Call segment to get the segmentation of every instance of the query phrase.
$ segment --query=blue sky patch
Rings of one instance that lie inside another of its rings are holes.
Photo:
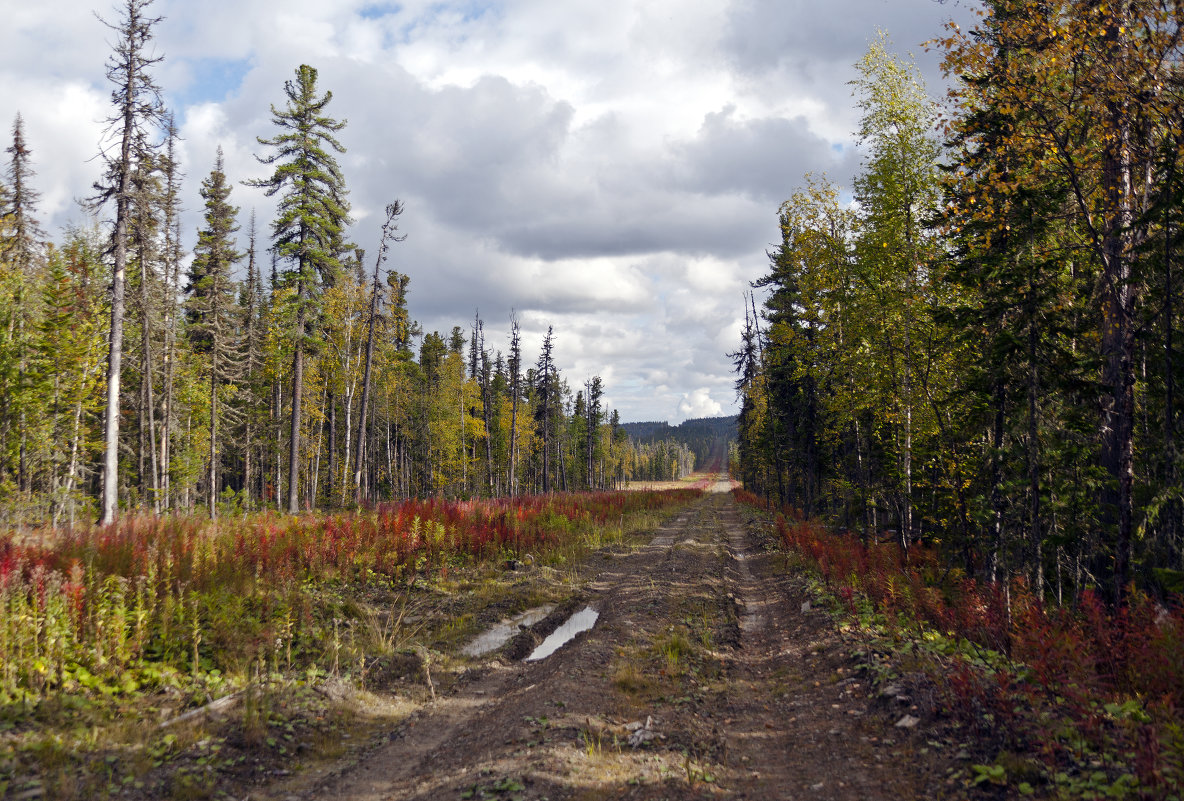
[[[431,29],[440,18],[444,18],[451,24],[455,24],[458,15],[461,25],[461,32],[452,37],[454,44],[464,42],[467,38],[467,25],[484,20],[492,15],[496,17],[500,15],[500,4],[494,0],[448,0],[431,4],[419,15],[414,17],[408,16],[398,29],[396,34],[389,34],[383,46],[388,48],[398,44],[410,44],[422,30]],[[360,13],[362,17],[372,19],[378,18],[382,15],[372,12],[376,8],[394,9],[386,13],[393,13],[403,10],[399,5],[390,4],[366,6]]]
[[[366,4],[358,11],[358,15],[365,19],[380,19],[386,16],[395,15],[402,11],[402,6],[396,3],[380,2]]]
[[[179,107],[208,102],[219,102],[224,100],[240,87],[244,78],[251,68],[252,64],[251,59],[194,59],[188,61],[191,79],[189,83],[183,90],[172,93]]]
[[[471,22],[483,18],[487,12],[493,9],[496,4],[491,2],[481,2],[478,0],[469,3],[459,4],[463,7],[467,7],[464,12],[463,18],[465,22]]]

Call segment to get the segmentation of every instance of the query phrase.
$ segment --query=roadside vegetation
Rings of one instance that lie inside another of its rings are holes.
[[[666,513],[700,495],[695,489],[665,492],[563,494],[476,501],[412,500],[355,513],[282,517],[272,513],[215,521],[200,517],[128,516],[112,527],[0,537],[0,795],[65,798],[134,795],[182,798],[216,797],[220,787],[240,787],[285,775],[305,762],[341,754],[352,730],[369,719],[409,714],[417,697],[431,697],[449,679],[450,649],[478,629],[486,607],[496,616],[548,600],[563,587],[564,572],[589,551],[606,546],[637,527],[653,527]],[[402,678],[409,681],[410,698],[381,693]]]
[[[893,538],[882,542],[827,527],[787,508],[773,513],[772,526],[790,558],[786,566],[809,571],[816,579],[816,589],[840,618],[877,685],[919,700],[934,727],[948,727],[965,747],[966,767],[950,776],[950,784],[993,791],[1000,797],[1179,799],[1184,781],[1184,612],[1178,604],[1169,608],[1132,589],[1124,606],[1110,609],[1094,591],[1086,590],[1076,607],[1045,605],[1020,576],[1007,584],[978,582],[958,568],[945,567],[936,550],[916,544],[905,552]],[[764,509],[766,503],[751,493],[737,489],[737,500]]]
[[[747,489],[777,510],[778,536],[847,615],[861,640],[869,670],[893,667],[883,683],[955,723],[984,747],[954,780],[999,792],[1070,798],[1180,798],[1184,774],[1184,498],[1181,494],[1182,368],[1178,309],[1182,147],[1181,8],[1179,1],[1137,0],[1115,4],[1062,0],[1039,4],[986,0],[976,22],[929,44],[942,53],[949,87],[942,103],[929,98],[917,67],[883,35],[871,42],[852,83],[863,164],[846,187],[810,174],[779,208],[782,237],[749,299],[740,347],[733,355],[742,406],[732,468]],[[905,673],[926,685],[909,689]]]

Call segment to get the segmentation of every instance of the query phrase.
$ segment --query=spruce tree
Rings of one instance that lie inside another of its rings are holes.
[[[486,456],[486,475],[488,491],[492,497],[497,494],[496,490],[493,448],[492,409],[494,396],[493,391],[493,362],[488,351],[483,348],[480,355],[481,365],[479,379],[481,395],[483,418],[483,427]]]
[[[0,199],[0,214],[6,218],[4,230],[0,235],[0,260],[12,272],[2,278],[10,287],[12,307],[6,334],[16,368],[14,384],[7,388],[0,410],[3,419],[0,423],[4,441],[0,445],[7,456],[9,435],[15,422],[16,473],[17,483],[22,493],[29,491],[27,409],[31,379],[29,372],[31,333],[35,326],[35,287],[39,282],[43,259],[43,240],[45,235],[34,215],[39,195],[32,186],[31,180],[36,174],[30,164],[31,152],[25,142],[23,120],[18,112],[13,123],[12,144],[6,150],[10,157],[7,173],[7,187]]]
[[[333,282],[341,267],[339,254],[345,251],[343,231],[350,219],[344,178],[333,154],[346,152],[334,135],[347,123],[333,119],[323,112],[333,97],[330,91],[318,97],[316,69],[302,64],[296,71],[296,80],[285,81],[286,106],[281,109],[271,106],[273,124],[281,131],[270,139],[259,137],[257,142],[273,150],[268,156],[256,156],[261,163],[276,166],[271,177],[246,183],[265,188],[267,196],[280,195],[276,218],[271,225],[275,253],[292,266],[284,273],[284,280],[295,287],[295,333],[293,355],[291,432],[288,466],[288,513],[295,514],[299,509],[299,465],[301,409],[305,353],[314,344],[308,328],[318,315],[321,286]]]
[[[558,392],[558,381],[554,374],[553,349],[553,329],[549,326],[536,367],[536,396],[538,400],[535,417],[540,432],[542,444],[542,493],[550,493],[550,446],[553,440],[552,433],[553,412]]]
[[[137,470],[140,503],[150,497],[154,512],[160,512],[159,479],[156,443],[153,351],[156,347],[155,322],[159,309],[160,292],[156,278],[157,264],[161,262],[160,211],[165,199],[165,190],[160,181],[160,160],[142,130],[134,147],[136,165],[133,175],[129,249],[131,277],[138,282],[136,295],[131,305],[132,318],[138,315],[140,332],[139,381],[137,396],[138,427]]]
[[[598,437],[598,431],[602,416],[601,405],[603,394],[603,384],[602,379],[598,374],[590,380],[587,386],[587,406],[586,410],[587,420],[586,456],[586,472],[588,489],[596,486],[595,473],[595,456],[597,451]]]
[[[225,177],[222,151],[219,147],[214,168],[202,184],[201,195],[205,201],[204,228],[198,234],[187,290],[190,294],[187,304],[190,338],[194,351],[206,357],[209,389],[209,459],[206,490],[210,517],[216,516],[219,459],[217,437],[219,413],[218,397],[221,386],[236,376],[241,358],[237,340],[237,308],[235,302],[235,286],[231,276],[231,268],[243,257],[235,248],[232,236],[238,231],[237,218],[238,209],[229,203],[230,188]]]
[[[10,231],[0,241],[3,259],[26,276],[30,276],[41,255],[42,244],[45,234],[35,217],[37,200],[41,197],[31,184],[31,179],[37,175],[30,163],[31,152],[25,140],[23,117],[18,113],[13,121],[12,144],[5,150],[10,156],[7,174],[7,201],[0,207],[9,218]]]
[[[1161,510],[1169,527],[1175,486],[1158,493],[1145,460],[1172,439],[1170,430],[1154,431],[1157,401],[1170,408],[1170,392],[1160,395],[1159,378],[1171,384],[1171,347],[1165,347],[1164,375],[1156,376],[1161,360],[1148,358],[1148,343],[1159,328],[1170,342],[1172,237],[1171,192],[1173,165],[1179,150],[1180,93],[1167,88],[1177,86],[1182,40],[1178,5],[1136,0],[1113,3],[1070,0],[1034,5],[1007,0],[990,0],[982,23],[969,33],[956,32],[947,44],[946,69],[961,79],[953,95],[964,111],[953,130],[968,141],[969,167],[983,176],[952,195],[963,232],[975,234],[1008,265],[1027,295],[1020,321],[1026,323],[1028,365],[1047,360],[1048,344],[1065,338],[1073,364],[1067,372],[1054,363],[1030,372],[1027,403],[1029,420],[1049,419],[1046,387],[1070,387],[1068,408],[1088,406],[1099,416],[1090,435],[1083,434],[1065,411],[1054,420],[1075,455],[1065,462],[1073,472],[1085,467],[1077,487],[1089,487],[1094,497],[1076,504],[1079,536],[1056,537],[1083,553],[1089,571],[1117,602],[1135,572],[1135,546],[1153,534]],[[1046,524],[1029,526],[1036,572],[1040,570],[1040,541],[1056,528],[1065,531],[1066,515],[1038,508],[1064,500],[1064,490],[1037,491],[1036,480],[1048,461],[1058,455],[1047,446],[1030,457],[1031,518]],[[1001,374],[996,395],[1002,408],[1009,382]],[[1068,319],[1076,330],[1057,337],[1060,318]],[[1029,425],[1017,435],[1031,442],[1039,426]],[[1051,280],[1070,275],[1059,292]],[[1140,509],[1148,495],[1157,499]]]
[[[520,325],[513,311],[510,316],[511,328],[510,348],[508,360],[509,378],[509,389],[511,400],[510,442],[509,455],[509,491],[512,496],[518,494],[516,473],[518,452],[517,427],[518,406],[521,396],[521,344]]]

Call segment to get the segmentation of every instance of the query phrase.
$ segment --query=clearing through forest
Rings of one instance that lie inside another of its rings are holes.
[[[875,698],[829,614],[810,607],[805,579],[786,571],[783,557],[763,547],[760,524],[733,501],[727,481],[718,480],[710,492],[631,545],[594,552],[580,569],[568,601],[492,655],[475,658],[454,683],[384,736],[380,742],[345,763],[296,778],[249,798],[292,799],[599,799],[603,798],[896,799],[948,794],[943,769],[919,729],[900,729],[901,707]],[[587,606],[599,613],[596,625],[542,660],[522,658],[566,616]]]

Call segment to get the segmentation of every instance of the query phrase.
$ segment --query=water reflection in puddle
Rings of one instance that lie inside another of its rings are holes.
[[[530,626],[546,617],[553,609],[554,605],[546,605],[528,610],[508,619],[499,622],[478,636],[471,642],[462,648],[462,653],[467,656],[474,657],[489,653],[499,648],[519,631],[519,626]]]
[[[580,633],[592,629],[600,613],[591,607],[586,607],[574,614],[557,629],[553,632],[527,657],[525,661],[538,661],[548,657]]]

